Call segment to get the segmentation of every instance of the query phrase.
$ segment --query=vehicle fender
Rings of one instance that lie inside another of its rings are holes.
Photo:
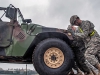
[[[45,32],[41,33],[38,33],[33,41],[28,49],[24,55],[24,57],[29,57],[30,58],[35,48],[38,44],[39,43],[45,39],[50,38],[58,38],[64,41],[69,45],[70,45],[72,41],[71,40],[69,36],[65,33],[55,32]]]

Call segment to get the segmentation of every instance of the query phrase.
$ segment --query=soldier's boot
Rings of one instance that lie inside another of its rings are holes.
[[[92,71],[94,75],[97,75],[94,70],[90,70]]]
[[[100,75],[100,63],[99,63],[95,65],[95,69],[96,68],[99,70],[98,75]]]
[[[82,71],[78,68],[77,73],[76,75],[83,75]]]
[[[90,73],[85,73],[85,75],[94,75],[92,71],[88,72]]]
[[[75,75],[73,70],[71,70],[68,75]]]
[[[98,75],[100,75],[100,72],[98,72]]]
[[[100,63],[99,63],[94,66],[100,71]]]

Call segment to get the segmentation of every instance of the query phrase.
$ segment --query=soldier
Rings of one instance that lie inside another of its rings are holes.
[[[86,49],[85,54],[85,56],[89,63],[99,70],[99,75],[100,75],[100,62],[99,64],[100,60],[99,62],[100,56],[100,37],[96,30],[93,28],[95,27],[94,24],[89,21],[86,20],[86,21],[80,19],[77,15],[73,15],[70,19],[70,20],[71,25],[76,25],[80,27],[80,29],[83,33],[84,34],[76,35],[81,38],[82,38],[85,44]]]
[[[73,39],[74,37],[74,40],[72,44],[73,48],[72,48],[75,56],[75,60],[76,64],[75,63],[74,69],[77,70],[77,75],[82,75],[82,72],[79,70],[82,70],[85,74],[92,75],[93,75],[93,74],[89,68],[86,64],[85,62],[86,62],[85,56],[84,55],[85,49],[85,45],[83,41],[83,40],[76,36],[75,35],[74,33],[76,32],[72,29],[74,28],[70,28],[72,27],[69,25],[67,30],[72,33]],[[79,32],[80,32],[80,31],[79,30]],[[72,73],[73,73],[73,72],[72,71]]]

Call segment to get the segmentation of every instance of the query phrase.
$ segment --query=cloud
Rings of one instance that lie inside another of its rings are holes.
[[[34,24],[35,23],[45,26],[52,27],[62,28],[66,29],[69,24],[70,24],[69,20],[72,15],[78,15],[81,19],[85,20],[89,20],[93,22],[96,26],[95,28],[99,31],[99,22],[100,16],[99,18],[100,12],[99,8],[100,4],[99,6],[100,1],[98,0],[95,1],[91,0],[76,0],[78,1],[72,0],[54,0],[56,1],[52,0],[42,0],[44,1],[38,0],[28,0],[30,1],[24,0],[2,0],[4,1],[0,1],[1,2],[1,6],[8,6],[10,3],[19,8],[20,8],[20,9],[23,14],[25,18],[31,18]],[[8,2],[6,3],[4,5],[4,2]]]

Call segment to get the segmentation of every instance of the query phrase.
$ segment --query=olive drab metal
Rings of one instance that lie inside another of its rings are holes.
[[[4,10],[4,14],[1,15],[0,22],[0,62],[15,63],[21,63],[34,64],[34,67],[39,74],[48,75],[59,75],[64,74],[62,75],[68,74],[68,73],[72,67],[74,62],[74,56],[70,47],[73,40],[73,36],[72,35],[68,30],[56,28],[52,28],[44,26],[37,24],[32,23],[32,20],[30,19],[24,19],[24,18],[19,8],[14,7],[11,3],[8,7],[0,7],[0,11]],[[7,21],[5,21],[5,18],[10,19]]]

